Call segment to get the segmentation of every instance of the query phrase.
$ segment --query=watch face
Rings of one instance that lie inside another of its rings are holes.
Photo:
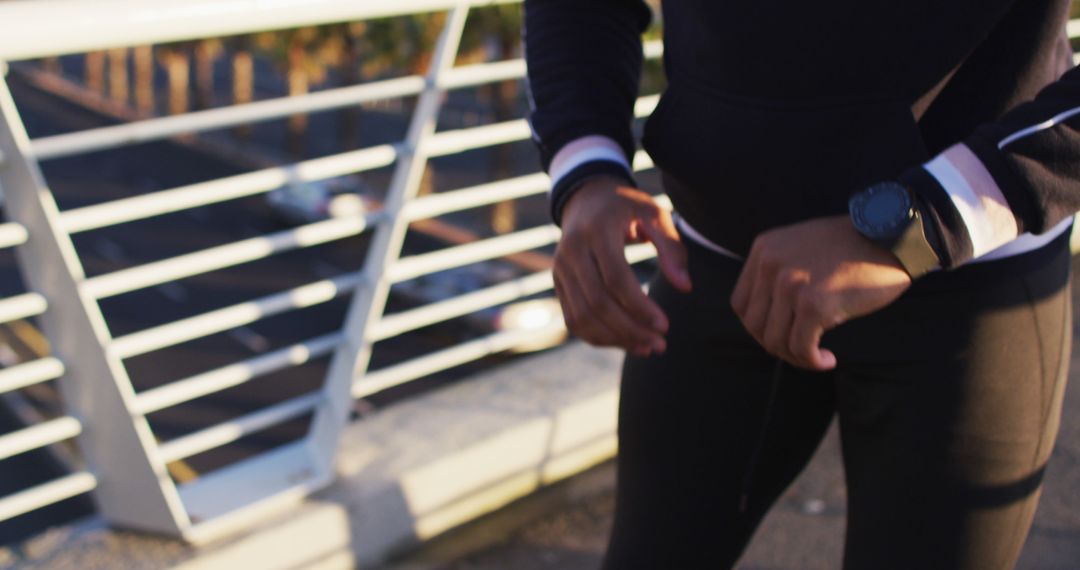
[[[873,240],[891,239],[899,236],[907,226],[913,215],[911,198],[907,189],[897,182],[883,182],[872,186],[852,197],[849,203],[849,209],[853,223],[859,232]]]

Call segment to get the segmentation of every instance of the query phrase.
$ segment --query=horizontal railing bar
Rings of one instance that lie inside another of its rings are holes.
[[[550,179],[545,173],[535,173],[446,192],[430,194],[417,198],[405,205],[402,215],[407,219],[412,221],[434,217],[458,211],[521,198],[546,192],[550,185]],[[643,150],[635,153],[634,170],[639,171],[648,169],[654,166],[650,157]]]
[[[96,478],[91,474],[84,471],[71,474],[8,496],[0,500],[0,521],[4,521],[90,491],[96,487]]]
[[[349,274],[308,284],[253,300],[240,303],[116,338],[111,345],[115,355],[120,358],[128,358],[175,345],[253,323],[266,318],[292,310],[306,308],[330,301],[350,292],[363,281],[361,272],[354,272]]]
[[[289,346],[236,363],[170,383],[164,386],[145,391],[137,396],[134,412],[145,415],[243,384],[258,377],[273,373],[291,366],[298,366],[332,352],[345,338],[339,331]]]
[[[632,167],[635,172],[640,171],[647,170],[654,167],[654,164],[651,157],[644,151],[640,150],[635,153],[633,161]]]
[[[58,378],[64,373],[65,367],[59,359],[52,357],[45,357],[8,367],[0,370],[0,394],[5,393]]]
[[[556,242],[561,232],[551,224],[496,237],[480,240],[463,245],[450,247],[428,253],[403,257],[386,271],[386,277],[390,283],[397,283],[435,272],[508,255],[547,245]]]
[[[434,157],[448,155],[486,147],[529,139],[532,135],[526,119],[517,119],[488,125],[443,131],[432,135],[424,144],[424,150],[427,155]]]
[[[514,330],[495,333],[395,365],[367,373],[355,380],[351,395],[355,398],[362,398],[416,379],[511,349],[515,347],[535,340],[536,336],[556,333],[564,328],[562,322],[539,329]]]
[[[46,160],[159,140],[177,135],[223,129],[240,125],[283,118],[299,113],[316,113],[381,100],[410,96],[420,93],[425,85],[425,78],[415,75],[350,86],[335,88],[299,96],[288,96],[250,103],[150,119],[39,138],[32,141],[32,153],[39,160]],[[525,61],[515,60],[464,66],[448,71],[442,81],[441,88],[453,89],[524,77]]]
[[[425,142],[424,150],[426,155],[435,157],[458,153],[496,145],[526,140],[531,137],[531,131],[526,119],[517,119],[493,124],[438,132]],[[650,114],[660,99],[658,95],[640,97],[635,105],[635,116],[641,117]]]
[[[47,301],[41,294],[30,292],[0,300],[0,323],[4,323],[39,315],[45,312],[47,308]]]
[[[523,78],[527,72],[524,59],[515,59],[496,62],[483,63],[457,67],[448,71],[440,79],[439,87],[443,89],[455,89],[500,81],[513,80]],[[643,51],[646,59],[653,59],[661,57],[663,53],[663,40],[651,40],[643,43]]]
[[[501,304],[506,303],[549,290],[553,287],[552,272],[544,271],[502,283],[413,309],[385,316],[374,326],[368,336],[373,343],[430,325]],[[655,257],[655,249],[650,243],[633,244],[625,249],[628,262],[635,263]]]
[[[544,271],[422,306],[418,308],[384,316],[373,328],[368,336],[373,343],[430,325],[549,290],[553,287],[552,271]]]
[[[0,436],[0,460],[33,450],[77,436],[81,431],[81,423],[73,417],[61,417],[49,421]]]
[[[28,236],[27,230],[20,224],[12,222],[0,224],[0,248],[5,248],[17,246],[26,243]]]
[[[70,233],[77,233],[264,193],[292,182],[308,182],[388,166],[396,160],[398,152],[395,146],[387,144],[305,161],[288,166],[276,167],[90,206],[69,210],[61,214],[62,227]],[[527,125],[520,120],[506,123],[445,132],[433,136],[436,146],[429,148],[433,155],[453,153],[497,143],[523,139],[529,137]],[[649,113],[656,104],[657,96],[647,96],[639,99],[637,110],[638,116]],[[484,136],[495,136],[494,142],[483,140]]]
[[[662,57],[664,50],[663,40],[651,40],[643,42],[643,54],[646,59],[654,59]]]
[[[320,112],[380,100],[399,98],[420,93],[426,84],[424,78],[419,76],[408,76],[363,84],[325,90],[300,96],[282,97],[244,104],[187,113],[180,115],[148,119],[129,123],[34,139],[31,144],[33,155],[40,160],[45,160],[158,140],[181,134],[202,132],[287,117],[294,114]]]
[[[89,3],[84,0],[52,0],[48,2],[0,2],[0,21],[4,22],[5,33],[0,36],[0,60],[19,60],[147,44],[157,44],[285,29],[449,10],[460,5],[480,6],[515,2],[520,0],[396,0],[392,2],[342,2],[338,0],[269,1],[263,0],[99,0]]]
[[[152,193],[66,211],[61,214],[62,228],[71,233],[76,233],[240,198],[264,193],[292,182],[308,182],[388,166],[396,160],[398,150],[392,145],[381,145],[300,162],[293,165],[276,167]]]
[[[405,218],[411,221],[435,217],[448,213],[538,194],[546,192],[550,184],[550,179],[546,174],[536,173],[446,192],[430,194],[417,198],[405,205],[402,214]]]
[[[378,370],[368,372],[354,382],[352,392],[353,398],[362,398],[407,382],[488,356],[511,349],[519,345],[535,340],[536,336],[556,333],[565,328],[562,322],[539,329],[502,331],[439,351]],[[626,258],[631,264],[655,257],[656,253],[655,248],[648,243],[630,245],[626,249]]]
[[[626,259],[631,265],[649,259],[656,258],[656,251],[654,246],[650,243],[642,243],[628,246],[625,250]]]
[[[473,64],[457,67],[446,71],[439,79],[438,87],[447,90],[462,88],[502,81],[522,79],[525,75],[526,67],[524,59],[514,59],[503,61]]]
[[[380,211],[365,216],[330,219],[259,237],[252,238],[114,272],[88,279],[83,283],[84,291],[97,299],[101,299],[265,258],[275,254],[318,245],[360,234],[383,217]]]
[[[634,115],[639,118],[649,116],[655,109],[660,99],[660,95],[650,95],[640,97],[635,101]]]
[[[312,393],[294,398],[267,408],[170,441],[160,446],[161,459],[166,463],[178,461],[233,442],[245,436],[261,430],[293,419],[314,409],[322,398],[322,391],[317,391]]]

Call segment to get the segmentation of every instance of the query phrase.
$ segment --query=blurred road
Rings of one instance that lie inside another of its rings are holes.
[[[437,539],[417,553],[390,566],[386,570],[594,570],[599,567],[613,515],[614,467],[609,463],[537,493],[487,517]],[[838,435],[834,425],[812,462],[774,506],[737,568],[745,570],[835,570],[841,567],[845,514],[845,494]],[[1080,567],[1080,338],[1074,338],[1072,365],[1061,429],[1046,475],[1041,503],[1030,535],[1017,567],[1021,570],[1074,570]],[[1080,286],[1073,282],[1074,335],[1080,320]],[[1073,260],[1074,275],[1080,268],[1080,256]]]

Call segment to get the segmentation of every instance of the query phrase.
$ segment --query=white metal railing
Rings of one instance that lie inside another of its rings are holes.
[[[0,520],[8,519],[91,490],[95,485],[95,478],[88,473],[75,473],[54,481],[46,482],[10,495],[0,498]],[[76,418],[65,416],[0,435],[0,461],[76,437],[82,431],[82,425]],[[62,361],[48,356],[0,369],[0,398],[19,390],[59,378],[65,370]],[[46,298],[35,291],[0,299],[0,325],[41,315],[47,308]],[[29,236],[26,228],[21,224],[9,222],[0,224],[0,248],[11,248],[25,244]],[[0,168],[7,166],[1,161],[7,155],[0,152]]]
[[[361,234],[382,216],[381,212],[367,216],[330,219],[260,237],[253,238],[123,270],[87,279],[83,282],[82,289],[86,294],[96,299],[102,299],[221,269],[232,267],[281,253],[328,243]]]
[[[539,334],[560,332],[561,322],[539,331],[502,331],[374,371],[366,371],[373,344],[404,333],[552,290],[551,271],[542,271],[395,314],[382,315],[390,286],[436,272],[550,246],[560,233],[549,225],[398,259],[408,224],[458,211],[542,194],[548,187],[547,175],[536,173],[421,197],[415,196],[428,159],[527,139],[531,132],[523,119],[436,133],[434,126],[445,91],[522,78],[526,68],[521,60],[453,66],[468,8],[492,1],[412,0],[395,3],[350,3],[326,0],[305,0],[303,10],[296,10],[297,2],[101,0],[92,4],[57,0],[46,6],[0,4],[0,23],[14,30],[61,10],[67,17],[46,33],[0,36],[0,58],[9,60],[386,16],[445,10],[446,23],[427,74],[393,78],[318,92],[145,120],[28,140],[6,89],[1,150],[7,163],[0,173],[13,223],[0,225],[0,245],[26,248],[21,267],[33,292],[0,302],[0,318],[18,319],[45,312],[41,321],[55,354],[0,371],[0,390],[58,378],[73,414],[0,438],[0,458],[75,437],[86,455],[89,470],[0,500],[0,520],[91,489],[104,516],[112,522],[201,540],[277,498],[324,485],[332,477],[333,448],[347,417],[349,400],[525,344]],[[405,140],[59,212],[38,169],[37,162],[291,116],[404,97],[418,97]],[[323,221],[86,278],[69,236],[265,193],[287,184],[311,182],[390,166],[395,168],[382,208],[364,215]],[[363,269],[112,338],[97,304],[101,300],[365,233],[373,233]],[[350,296],[351,306],[342,329],[136,394],[123,365],[128,359]],[[220,505],[200,502],[192,485],[176,485],[166,474],[165,465],[232,443],[240,438],[306,414],[315,414],[302,450],[304,478],[285,472],[275,482],[252,487],[239,478],[210,474],[197,482],[203,496],[208,485],[219,485]],[[155,440],[145,416],[201,398],[331,354],[331,366],[321,389],[163,443]],[[657,95],[640,99],[635,114],[645,116],[656,106]],[[108,395],[105,406],[83,407],[91,390]],[[660,42],[648,42],[645,53],[654,59],[662,54]],[[650,256],[649,247],[635,247],[629,254],[635,261]],[[638,155],[635,167],[650,168],[649,158]],[[46,300],[63,299],[47,311]],[[86,431],[77,417],[94,425]]]
[[[256,299],[140,331],[116,338],[111,346],[119,357],[126,358],[136,356],[253,323],[285,312],[309,307],[328,302],[349,293],[362,283],[362,275],[354,273],[305,285]]]
[[[397,2],[346,2],[338,0],[98,0],[0,3],[0,61],[435,11],[448,13],[427,74],[387,79],[294,97],[285,97],[29,140],[4,82],[0,83],[0,177],[11,222],[0,225],[0,247],[14,247],[30,292],[0,301],[0,323],[38,316],[53,353],[0,371],[0,394],[56,379],[68,409],[66,416],[0,436],[0,459],[74,438],[86,457],[87,469],[0,499],[0,521],[91,490],[106,520],[195,540],[210,539],[276,502],[294,500],[332,480],[335,444],[348,419],[351,400],[529,343],[539,335],[560,334],[563,325],[557,322],[539,329],[501,331],[375,370],[367,369],[375,342],[552,290],[551,271],[543,270],[400,312],[383,314],[392,285],[441,271],[552,245],[560,233],[550,225],[404,257],[401,248],[410,223],[471,208],[543,194],[549,183],[545,174],[535,173],[426,196],[416,196],[429,159],[527,139],[531,135],[524,119],[436,133],[435,124],[445,91],[524,77],[522,60],[453,66],[465,18],[471,7],[497,3],[489,0],[401,0]],[[41,161],[371,102],[402,97],[417,97],[406,137],[399,141],[60,212],[37,165]],[[72,235],[269,192],[290,183],[314,181],[387,167],[394,169],[380,209],[356,217],[331,219],[87,278],[71,240]],[[363,234],[371,234],[364,268],[113,338],[100,310],[99,300]],[[349,296],[349,310],[340,330],[136,393],[125,368],[125,360],[288,313],[300,311]],[[320,389],[163,443],[156,440],[146,416],[327,356],[331,364]],[[167,472],[166,465],[229,444],[245,436],[308,414],[314,417],[304,441],[262,454],[190,483],[176,484]],[[267,457],[283,453],[292,458],[296,468],[262,475],[254,486],[242,475],[274,462]],[[655,255],[650,245],[627,247],[627,259],[635,263]],[[645,117],[657,106],[657,95],[640,97],[634,114]],[[660,42],[646,42],[646,57],[662,56]],[[652,168],[648,155],[634,156],[635,170]]]

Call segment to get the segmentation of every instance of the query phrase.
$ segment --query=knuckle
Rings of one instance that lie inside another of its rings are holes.
[[[771,248],[771,236],[770,232],[764,232],[757,235],[752,242],[752,251],[765,252],[769,251]]]
[[[763,345],[767,351],[775,355],[780,355],[786,350],[782,339],[779,334],[768,330],[763,336]]]
[[[582,300],[586,308],[592,311],[599,302],[599,296],[597,292],[591,288],[585,288],[582,292]]]
[[[610,321],[616,316],[615,304],[605,297],[601,297],[591,308],[599,318],[605,321]]]
[[[819,290],[811,287],[806,287],[801,289],[797,302],[797,307],[800,313],[816,317],[822,317],[825,313],[826,306],[829,297]]]
[[[784,268],[779,275],[779,280],[789,288],[801,286],[804,280],[802,271],[792,268]]]
[[[659,218],[662,212],[662,210],[656,202],[650,198],[646,198],[638,202],[638,214],[651,218]]]
[[[775,253],[768,249],[762,249],[757,252],[758,262],[761,268],[767,272],[771,273],[779,269],[779,261]]]
[[[613,285],[611,291],[613,296],[623,305],[632,310],[639,308],[641,295],[639,287],[636,282],[630,278],[624,278],[616,281]]]

